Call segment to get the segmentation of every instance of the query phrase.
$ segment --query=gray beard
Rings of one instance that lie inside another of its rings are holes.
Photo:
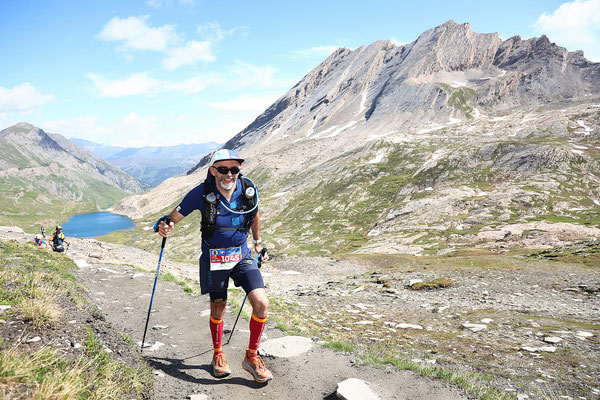
[[[227,191],[231,190],[234,186],[235,185],[235,181],[234,181],[229,184],[224,183],[223,181],[219,181],[218,183],[221,188]]]

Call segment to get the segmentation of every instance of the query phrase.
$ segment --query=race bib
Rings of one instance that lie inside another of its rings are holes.
[[[210,271],[221,271],[228,270],[232,269],[235,265],[241,261],[241,247],[231,247],[233,248],[210,249]]]

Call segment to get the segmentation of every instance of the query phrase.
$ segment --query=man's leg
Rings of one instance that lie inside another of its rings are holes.
[[[226,305],[226,297],[220,296],[217,294],[210,293],[211,301],[210,305],[211,309],[210,322],[210,327],[214,350],[213,361],[212,360],[213,373],[215,377],[226,377],[231,373],[222,348],[223,321]]]
[[[264,363],[257,352],[262,334],[266,325],[267,313],[269,302],[264,288],[258,288],[253,290],[247,295],[253,309],[253,313],[250,322],[250,341],[245,358],[242,364],[243,368],[252,374],[255,380],[260,383],[266,382],[272,379],[272,373],[265,367]]]

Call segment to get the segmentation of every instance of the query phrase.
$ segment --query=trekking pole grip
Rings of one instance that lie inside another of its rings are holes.
[[[169,215],[165,216],[161,219],[166,223],[164,224],[169,225],[171,221],[171,216]],[[163,237],[161,247],[161,249],[165,249],[164,248],[166,244],[166,237]]]

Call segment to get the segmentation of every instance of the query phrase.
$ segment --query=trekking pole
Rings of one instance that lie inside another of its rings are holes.
[[[156,286],[157,281],[159,274],[160,266],[166,241],[166,237],[163,237],[162,241],[160,254],[157,269],[153,287],[150,303],[147,316],[143,337],[141,345],[141,352],[143,349],[144,343],[151,311],[152,304]],[[170,224],[171,216],[165,216],[159,220],[155,226],[155,232],[158,232],[158,227],[161,221],[165,221],[168,226]]]
[[[236,326],[240,316],[247,297],[247,293],[244,298],[241,306],[232,329],[228,340],[226,344],[229,344],[233,335]],[[267,251],[267,249],[263,247],[263,248],[257,258],[257,264],[259,269],[261,268],[262,264],[262,257]]]

